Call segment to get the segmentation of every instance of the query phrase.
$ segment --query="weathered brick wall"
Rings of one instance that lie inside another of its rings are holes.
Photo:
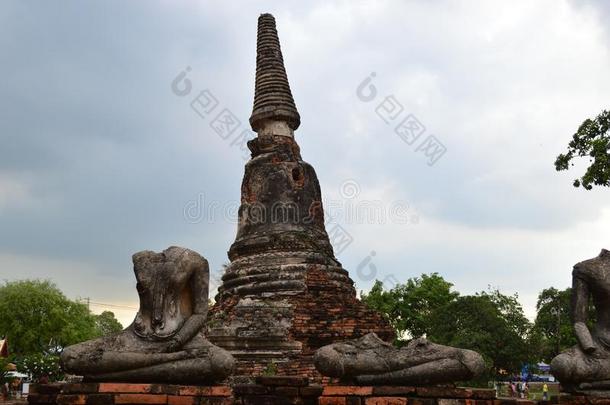
[[[328,382],[315,369],[313,362],[313,354],[319,347],[336,342],[358,338],[373,331],[388,342],[394,338],[394,332],[382,315],[371,310],[356,297],[356,292],[346,270],[339,267],[332,267],[316,264],[306,266],[304,278],[305,289],[297,294],[256,299],[270,303],[268,311],[275,311],[275,316],[286,321],[290,325],[284,336],[276,338],[285,340],[288,348],[290,342],[300,342],[300,350],[288,349],[273,358],[261,356],[254,352],[251,357],[243,354],[236,355],[237,361],[236,375],[258,376],[264,373],[270,363],[274,363],[277,375],[306,376],[318,382]],[[243,312],[238,308],[239,296],[234,296],[220,302],[211,309],[210,317],[212,324],[219,321],[227,323],[236,318],[255,325],[257,330],[264,329],[259,325],[264,315],[259,311]],[[274,338],[270,332],[269,335],[254,339],[250,343],[251,347],[258,345],[262,348]],[[270,304],[280,301],[290,304],[279,309]],[[213,342],[222,346],[220,341]]]
[[[322,266],[313,265],[308,268],[306,276],[307,292],[294,297],[294,315],[291,334],[294,339],[303,343],[303,355],[310,355],[320,347],[335,342],[357,338],[371,332],[377,333],[381,339],[388,341],[394,339],[394,332],[388,323],[381,314],[368,308],[365,304],[356,298],[356,292],[352,285],[349,289],[342,285],[338,285],[329,277],[331,273],[327,272]]]

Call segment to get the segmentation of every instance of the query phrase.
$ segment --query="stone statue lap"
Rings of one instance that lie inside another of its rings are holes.
[[[379,339],[376,334],[370,333],[361,338],[345,342],[335,343],[321,348],[315,353],[314,360],[317,370],[324,375],[349,380],[353,380],[362,385],[424,385],[470,380],[484,371],[485,365],[482,357],[474,351],[439,345],[422,338],[412,340],[405,347],[397,348]]]
[[[231,374],[234,366],[234,359],[228,352],[208,342],[202,331],[205,325],[208,307],[209,269],[207,260],[194,251],[178,247],[171,247],[160,253],[145,251],[134,254],[133,260],[140,303],[140,308],[133,323],[120,333],[67,347],[60,356],[64,371],[84,376],[85,381],[144,382],[195,384],[222,380]]]
[[[603,249],[598,257],[581,262],[575,265],[572,274],[572,319],[578,345],[571,348],[555,357],[551,363],[551,373],[561,382],[563,389],[568,391],[591,390],[600,390],[607,391],[610,395],[610,251]],[[596,325],[590,330],[587,325],[589,304],[591,298],[596,310]]]

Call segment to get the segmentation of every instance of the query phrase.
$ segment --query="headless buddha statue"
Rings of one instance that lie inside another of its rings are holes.
[[[208,305],[209,270],[207,261],[195,251],[178,247],[171,247],[160,253],[145,251],[134,254],[133,260],[140,303],[140,308],[132,324],[120,333],[96,339],[67,347],[61,355],[62,366],[66,372],[84,376],[85,381],[148,382],[177,383],[203,383],[222,380],[231,374],[235,361],[229,353],[207,341],[202,332],[206,321]]]
[[[484,372],[485,365],[482,356],[474,351],[435,344],[424,338],[414,339],[402,348],[396,348],[390,344],[383,341],[374,333],[370,333],[360,338],[350,341],[335,343],[321,348],[315,353],[314,360],[317,370],[324,375],[345,380],[353,380],[360,385],[423,385],[445,383],[469,380]]]
[[[598,257],[583,261],[575,265],[572,274],[572,317],[574,330],[579,344],[555,357],[551,363],[551,372],[561,383],[564,390],[573,391],[610,391],[610,251],[603,249]],[[587,324],[589,303],[592,298],[595,309],[596,323],[590,330]]]

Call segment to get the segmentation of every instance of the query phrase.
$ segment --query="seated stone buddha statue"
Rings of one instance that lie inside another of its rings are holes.
[[[210,343],[203,334],[208,308],[209,270],[207,260],[192,250],[178,247],[171,247],[160,253],[145,251],[134,254],[133,261],[140,303],[140,307],[133,323],[122,332],[67,347],[61,355],[61,364],[66,372],[84,376],[85,381],[148,382],[175,383],[203,383],[222,380],[231,374],[235,361],[228,352]]]
[[[551,372],[561,383],[564,390],[572,391],[601,390],[606,391],[610,390],[610,251],[603,249],[599,255],[595,258],[583,261],[575,265],[572,274],[572,321],[578,344],[555,357],[551,363]],[[595,306],[596,322],[591,330],[587,325],[590,299]]]
[[[375,333],[370,333],[360,338],[350,341],[335,343],[318,349],[314,356],[314,362],[317,369],[321,374],[346,380],[353,380],[360,385],[425,385],[469,380],[484,372],[485,365],[482,356],[474,351],[435,344],[424,338],[413,339],[405,347],[397,348],[383,341]]]

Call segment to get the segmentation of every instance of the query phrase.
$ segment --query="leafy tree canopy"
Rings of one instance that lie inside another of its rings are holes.
[[[504,370],[510,372],[515,372],[530,359],[531,354],[526,340],[530,325],[515,297],[502,295],[499,291],[496,290],[469,296],[461,296],[436,311],[432,317],[432,328],[429,336],[432,341],[442,344],[474,350],[482,354],[490,368],[495,373]]]
[[[21,357],[32,354],[55,353],[61,351],[63,347],[97,337],[112,330],[116,330],[117,325],[110,320],[110,313],[97,316],[91,313],[85,304],[69,300],[52,282],[37,280],[22,280],[18,281],[6,282],[0,288],[0,335],[5,335],[8,339],[11,352],[15,357]]]
[[[610,111],[605,110],[594,119],[586,119],[580,126],[568,145],[568,150],[566,154],[561,154],[556,158],[555,167],[557,171],[568,170],[570,166],[574,166],[573,159],[576,157],[588,157],[590,164],[583,175],[579,179],[575,179],[573,184],[576,188],[581,186],[590,191],[594,185],[605,186],[610,186]]]
[[[98,330],[99,335],[104,336],[113,334],[122,331],[123,327],[119,321],[115,317],[114,313],[110,311],[103,311],[102,313],[96,316],[96,326]]]
[[[390,290],[384,290],[383,285],[380,281],[376,282],[369,294],[361,294],[363,301],[370,307],[376,309],[385,315],[400,336],[406,334],[413,337],[418,337],[428,334],[430,330],[430,317],[436,309],[456,299],[460,294],[452,290],[453,284],[445,281],[443,277],[435,273],[427,275],[423,273],[421,277],[409,278],[405,284],[398,284]]]

